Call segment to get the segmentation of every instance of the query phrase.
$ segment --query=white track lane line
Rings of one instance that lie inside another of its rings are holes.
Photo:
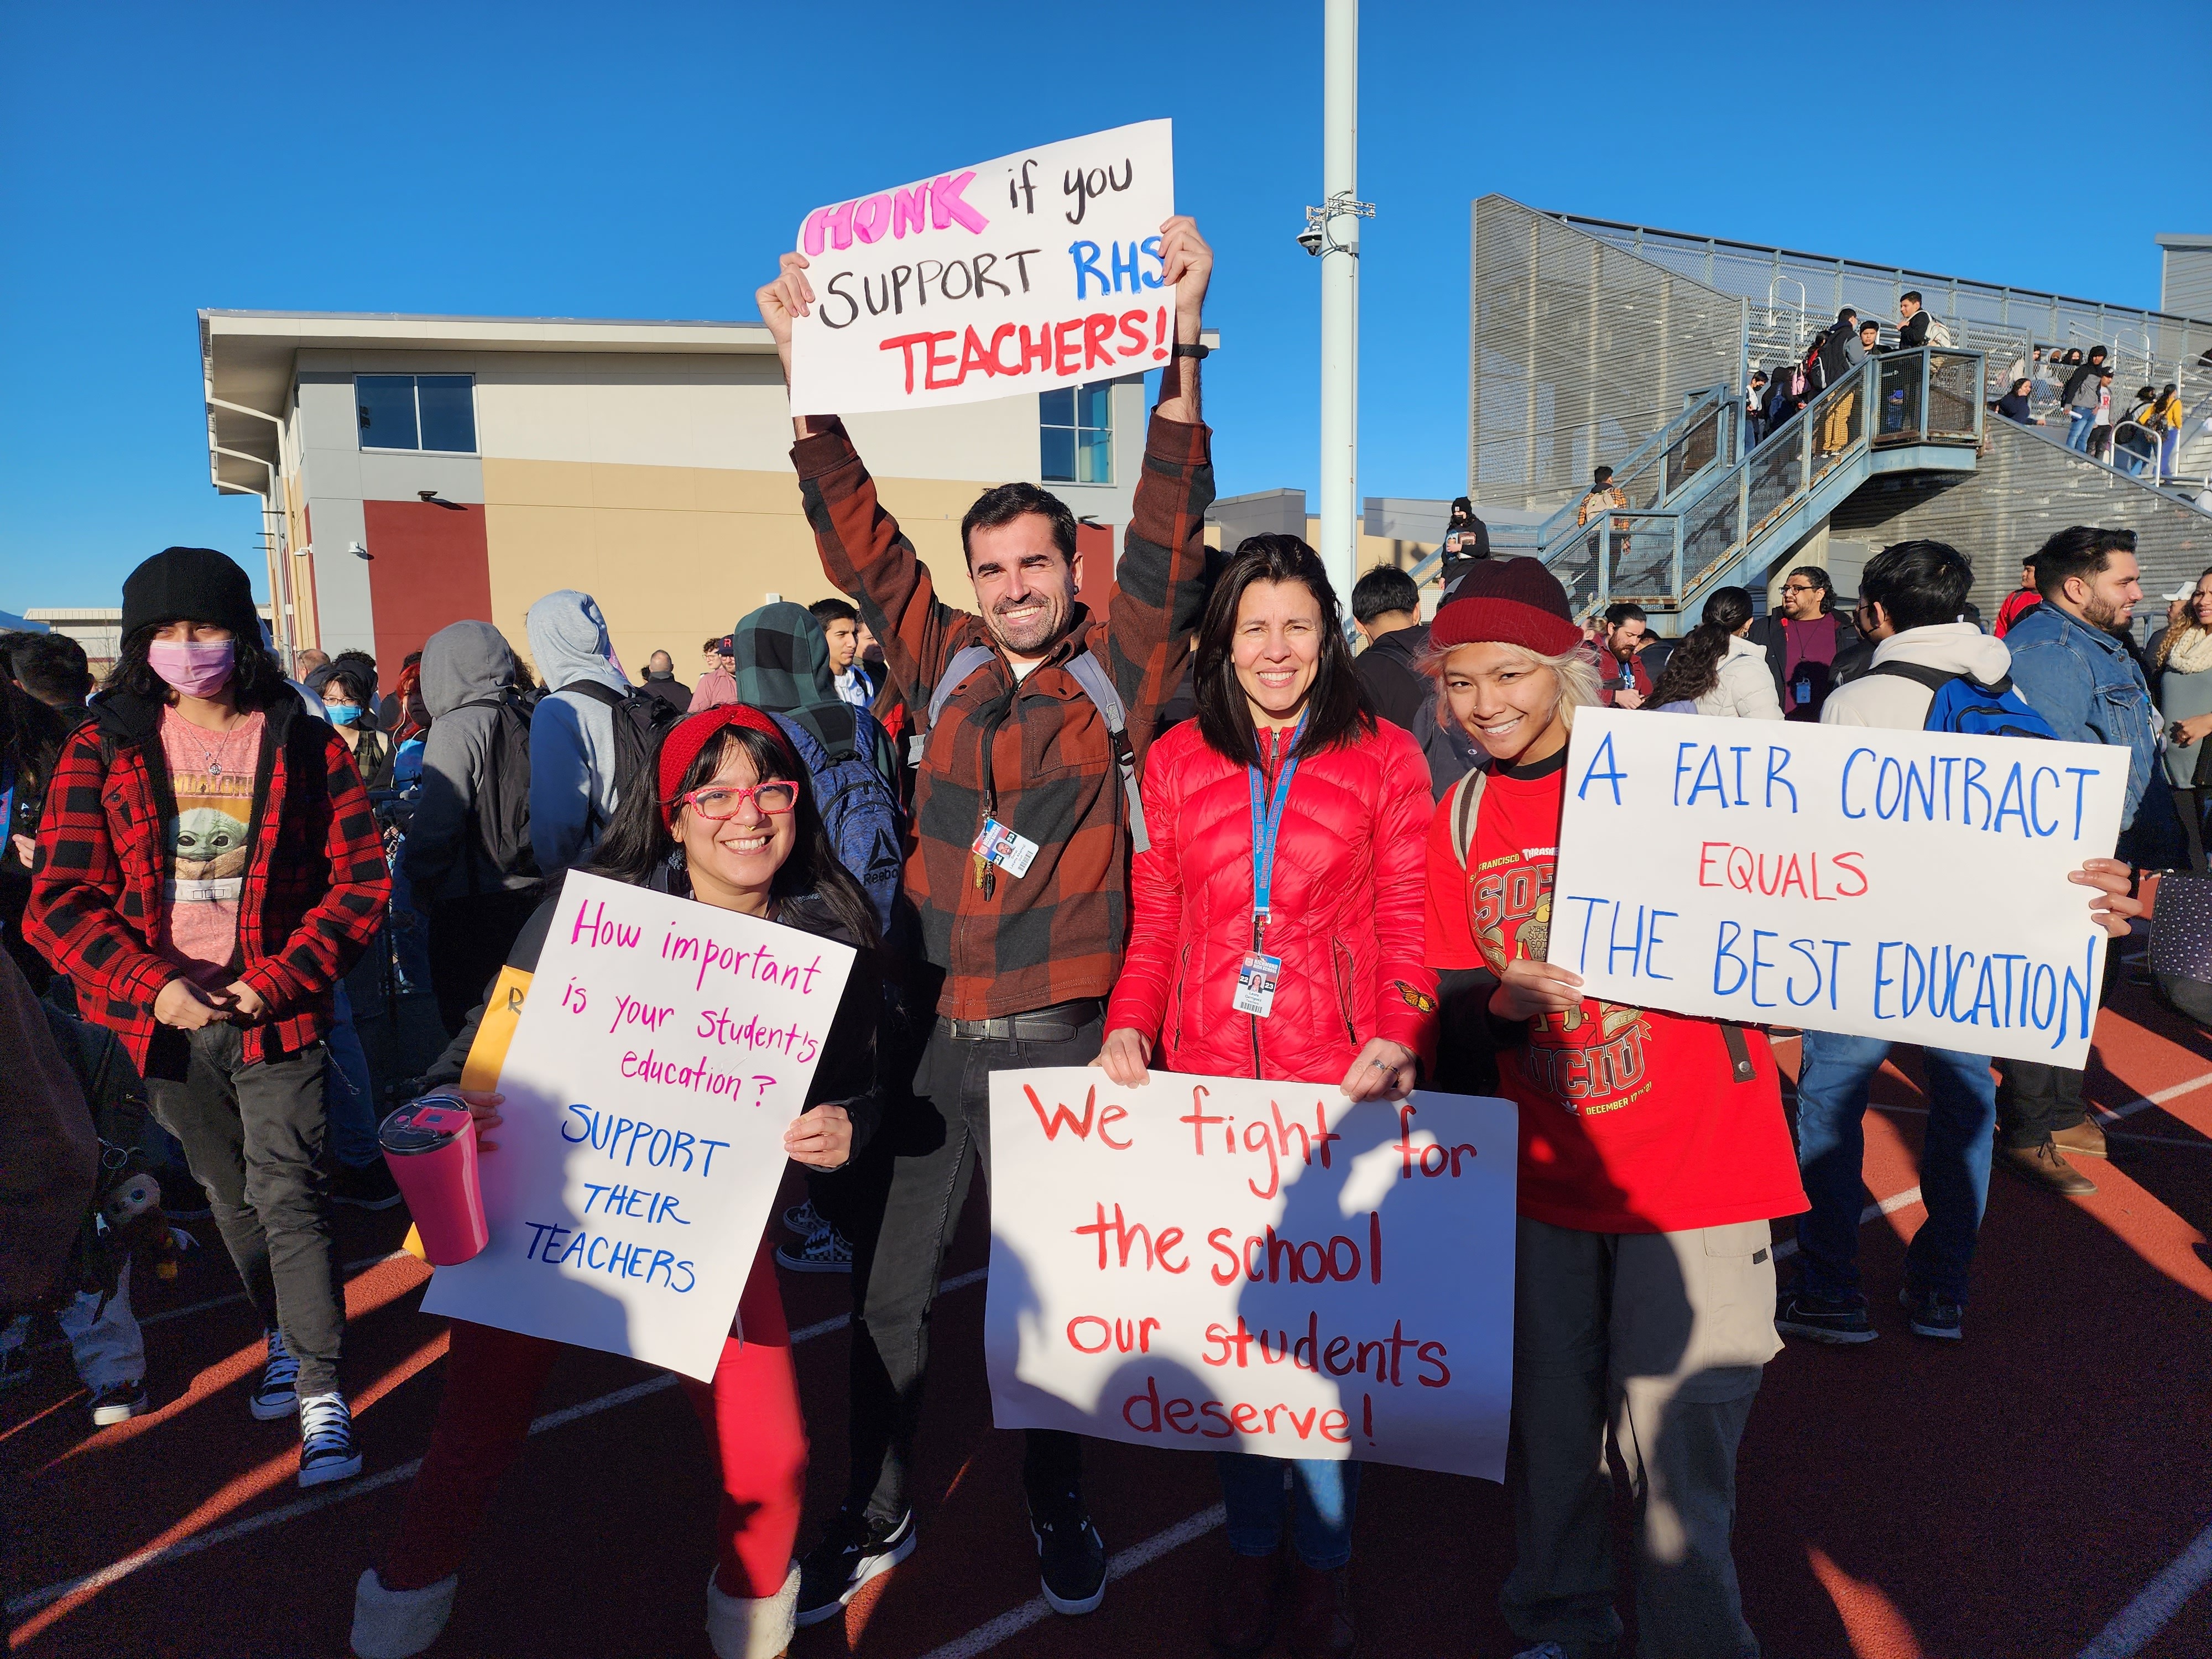
[[[162,1565],[412,1479],[421,1466],[419,1458],[302,1499],[267,1510],[164,1547],[138,1552],[95,1572],[21,1594],[7,1602],[4,1613],[13,1620],[76,1592],[104,1589],[149,1567]],[[533,1419],[528,1432],[534,1436],[675,1387],[677,1376],[665,1373]],[[793,1346],[848,1327],[850,1316],[842,1315],[801,1328],[791,1334]],[[941,1282],[938,1294],[942,1296],[983,1281],[988,1270],[978,1269]]]
[[[2184,1552],[2127,1605],[2084,1647],[2077,1659],[2130,1659],[2159,1634],[2179,1611],[2212,1577],[2212,1527],[2206,1528]]]
[[[1224,1524],[1224,1506],[1217,1504],[1110,1557],[1106,1572],[1109,1581],[1125,1577],[1163,1556]],[[1041,1595],[930,1651],[923,1659],[972,1659],[1054,1615]]]
[[[1862,1212],[1860,1224],[1863,1227],[1875,1219],[1921,1202],[1923,1198],[1922,1188],[1916,1185],[1889,1198],[1868,1206]],[[1797,1253],[1798,1243],[1794,1237],[1782,1242],[1774,1246],[1773,1255],[1777,1263]]]

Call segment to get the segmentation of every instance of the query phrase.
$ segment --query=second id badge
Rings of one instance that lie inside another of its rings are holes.
[[[1018,878],[1025,875],[1039,849],[1039,845],[993,817],[987,817],[971,848],[975,855]]]
[[[1236,1010],[1264,1018],[1271,1013],[1282,965],[1280,957],[1254,951],[1244,953],[1239,968],[1237,985],[1232,1000]]]

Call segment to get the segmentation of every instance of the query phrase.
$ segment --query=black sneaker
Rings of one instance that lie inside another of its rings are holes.
[[[302,1443],[297,1482],[303,1488],[352,1478],[362,1473],[362,1457],[353,1433],[349,1409],[342,1395],[333,1392],[301,1397],[298,1404]]]
[[[1077,1493],[1070,1493],[1042,1514],[1032,1505],[1030,1527],[1036,1542],[1043,1598],[1054,1612],[1065,1615],[1081,1615],[1095,1610],[1103,1601],[1107,1565],[1103,1546]]]
[[[1899,1301],[1908,1315],[1908,1322],[1914,1333],[1923,1337],[1951,1340],[1962,1340],[1962,1307],[1959,1303],[1941,1292],[1907,1286],[1900,1288]]]
[[[400,1203],[402,1195],[385,1159],[380,1156],[369,1164],[357,1168],[337,1164],[331,1182],[330,1192],[332,1201],[372,1211],[383,1211]]]
[[[823,1537],[800,1562],[800,1582],[794,1621],[800,1626],[812,1626],[838,1615],[866,1583],[906,1559],[915,1547],[916,1532],[910,1509],[889,1525],[872,1522],[848,1509],[842,1509],[832,1518]]]
[[[262,1379],[249,1398],[249,1410],[256,1420],[271,1421],[295,1416],[299,1408],[295,1384],[300,1366],[297,1358],[290,1354],[280,1329],[272,1327],[265,1332],[265,1358]]]
[[[1790,1290],[1779,1296],[1774,1321],[1780,1332],[1832,1345],[1856,1345],[1874,1340],[1878,1334],[1873,1328],[1863,1296],[1855,1295],[1847,1298],[1832,1299]]]
[[[94,1392],[88,1402],[88,1411],[94,1427],[106,1427],[129,1420],[149,1410],[149,1400],[142,1381],[131,1381],[106,1386]]]

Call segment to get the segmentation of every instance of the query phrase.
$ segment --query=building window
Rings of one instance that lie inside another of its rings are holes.
[[[1112,483],[1111,383],[1097,384],[1041,392],[1042,477],[1047,482],[1103,484]]]
[[[362,448],[474,453],[477,449],[472,398],[473,376],[464,374],[366,374],[355,377],[360,441]]]

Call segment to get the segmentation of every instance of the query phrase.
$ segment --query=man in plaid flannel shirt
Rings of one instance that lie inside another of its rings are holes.
[[[1184,664],[1205,599],[1204,515],[1214,495],[1208,433],[1199,416],[1200,324],[1212,255],[1191,220],[1177,216],[1162,227],[1163,280],[1175,289],[1177,348],[1164,370],[1108,617],[1095,618],[1076,598],[1082,568],[1070,508],[1035,484],[1011,483],[986,492],[962,522],[963,548],[981,616],[944,604],[836,417],[799,417],[793,460],[826,574],[883,643],[889,678],[920,721],[963,649],[985,647],[934,719],[916,778],[907,890],[920,914],[939,1015],[916,1075],[910,1121],[884,1130],[892,1151],[879,1229],[856,1241],[849,1486],[845,1504],[802,1566],[799,1623],[835,1617],[862,1583],[910,1553],[915,1536],[905,1486],[926,1364],[927,1318],[945,1248],[978,1160],[989,1181],[988,1088],[995,1068],[1085,1065],[1100,1049],[1103,1007],[1125,946],[1130,826],[1115,738],[1069,665],[1087,652],[1104,668],[1126,711],[1127,744],[1139,761]],[[1024,1477],[1046,1601],[1061,1613],[1088,1613],[1103,1599],[1106,1554],[1081,1498],[1079,1439],[1062,1432],[1030,1431]],[[792,324],[814,301],[804,257],[793,252],[757,299],[788,369]]]
[[[362,1463],[336,1376],[344,1324],[319,1160],[327,1132],[324,1095],[334,987],[379,931],[390,890],[380,834],[349,752],[330,725],[311,715],[261,641],[248,576],[218,550],[172,547],[143,563],[124,583],[121,656],[108,688],[58,756],[39,833],[25,934],[74,985],[83,1016],[117,1032],[146,1079],[155,1117],[178,1139],[267,1334],[264,1373],[248,1403],[255,1419],[300,1422],[302,1486],[351,1477]]]

